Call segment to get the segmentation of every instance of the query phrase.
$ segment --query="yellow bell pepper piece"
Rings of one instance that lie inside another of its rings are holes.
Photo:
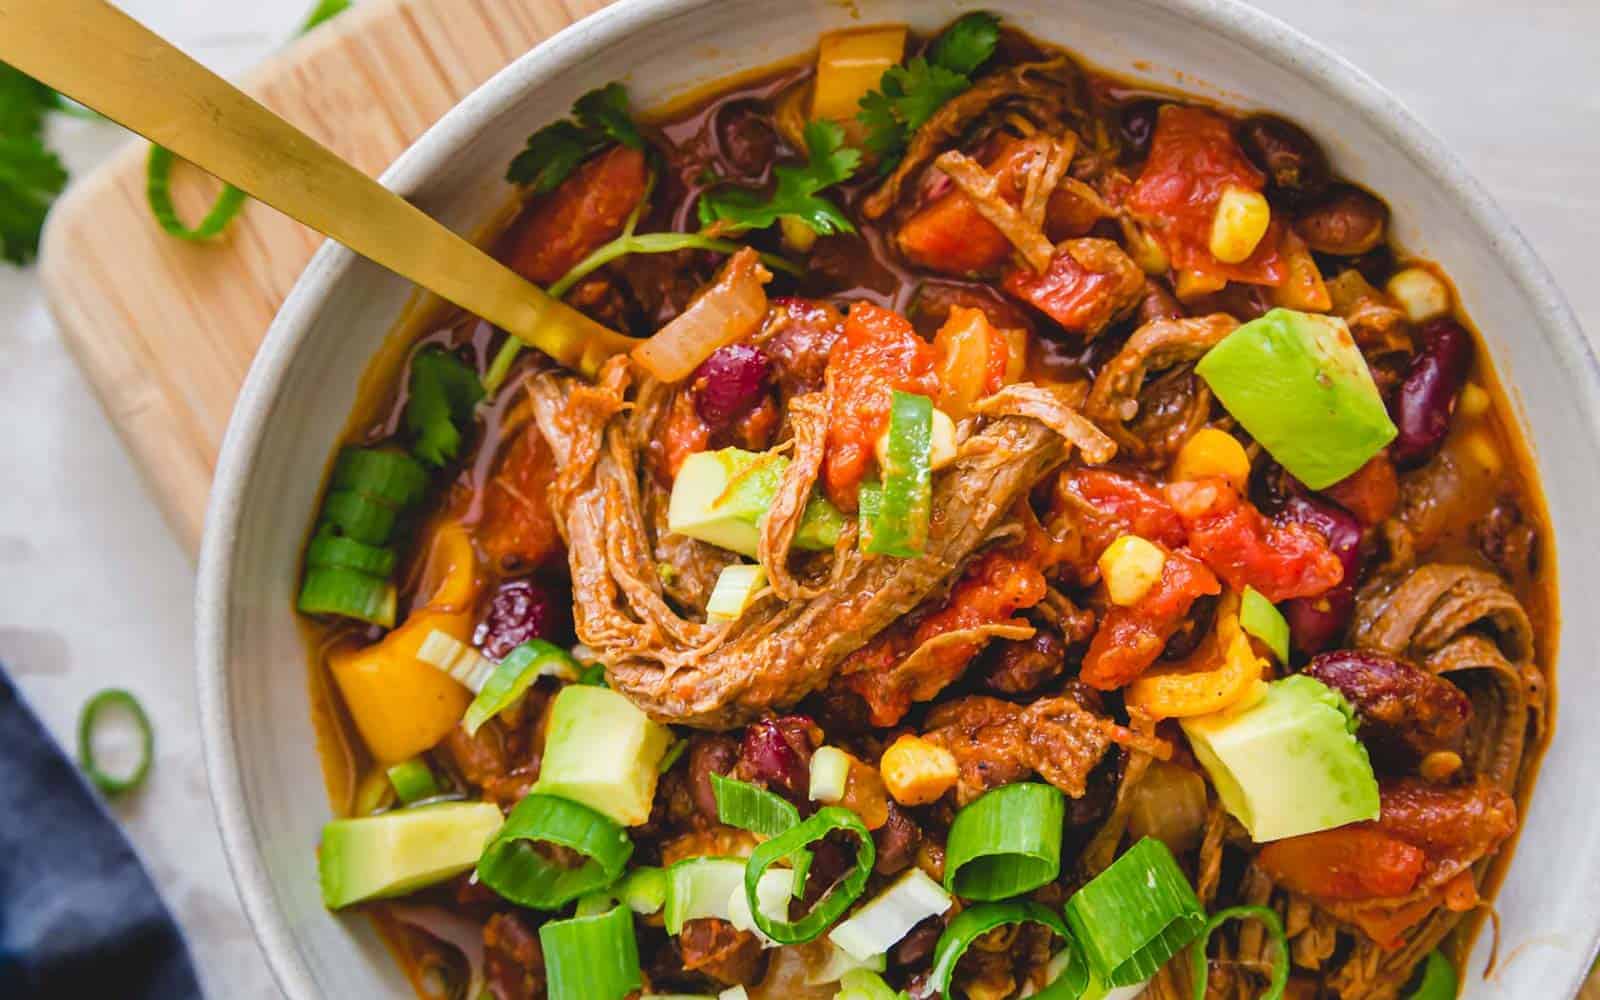
[[[904,26],[888,26],[855,30],[833,32],[823,35],[819,43],[817,66],[810,118],[853,123],[862,97],[879,86],[883,72],[900,62],[904,52],[907,30]]]
[[[1225,611],[1219,614],[1217,631],[1184,664],[1174,668],[1147,673],[1125,688],[1125,704],[1130,711],[1139,711],[1154,719],[1182,718],[1213,713],[1256,699],[1265,691],[1263,675],[1268,663],[1256,656],[1239,624],[1236,611]]]
[[[360,735],[373,756],[383,765],[399,763],[433,747],[460,721],[473,694],[446,673],[417,658],[417,651],[435,628],[468,642],[474,625],[474,607],[482,584],[469,534],[457,521],[444,521],[434,532],[418,592],[432,593],[432,598],[380,641],[365,648],[341,647],[329,653],[329,667]]]

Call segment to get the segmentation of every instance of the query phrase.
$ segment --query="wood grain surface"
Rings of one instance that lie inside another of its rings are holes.
[[[323,237],[253,201],[219,242],[192,245],[161,232],[144,202],[146,144],[137,141],[71,189],[53,214],[39,272],[62,335],[186,548],[197,553],[215,460],[238,390],[272,317]],[[358,167],[376,176],[448,109],[505,65],[574,20],[605,6],[608,0],[384,0],[362,4],[279,54],[251,75],[244,89]],[[217,183],[197,170],[181,165],[173,177],[174,200],[185,218],[198,219],[215,196]]]

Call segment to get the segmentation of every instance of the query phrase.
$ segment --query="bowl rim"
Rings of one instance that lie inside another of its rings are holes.
[[[285,374],[310,333],[321,306],[354,264],[357,255],[330,240],[321,245],[281,306],[248,371],[220,449],[205,520],[196,589],[196,667],[203,753],[225,854],[244,909],[279,986],[294,1000],[314,1000],[315,983],[276,900],[245,800],[226,674],[233,557],[242,526],[243,500],[266,428],[281,402]],[[1244,0],[1139,0],[1245,46],[1291,72],[1313,78],[1353,109],[1435,182],[1484,231],[1498,234],[1504,270],[1535,308],[1540,328],[1553,335],[1552,346],[1581,376],[1590,406],[1600,401],[1600,361],[1554,279],[1523,235],[1449,147],[1371,76],[1335,52]],[[615,41],[657,23],[715,6],[720,0],[621,0],[571,25],[517,58],[456,105],[411,145],[379,178],[384,185],[403,193],[413,192],[479,133],[481,123],[511,109],[527,91]],[[1586,951],[1574,954],[1567,996],[1576,996],[1600,948],[1600,924],[1597,920]]]

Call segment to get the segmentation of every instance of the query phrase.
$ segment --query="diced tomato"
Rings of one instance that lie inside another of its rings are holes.
[[[1192,481],[1170,483],[1166,488],[1167,497],[1182,520],[1191,550],[1236,591],[1250,585],[1273,603],[1293,598],[1319,596],[1343,581],[1344,567],[1322,536],[1301,524],[1274,524],[1241,496],[1227,480],[1215,476]]]
[[[1265,179],[1239,148],[1227,119],[1213,111],[1167,104],[1161,108],[1148,159],[1126,202],[1136,216],[1152,228],[1165,245],[1175,270],[1192,270],[1234,281],[1279,286],[1289,274],[1280,250],[1281,225],[1275,221],[1251,257],[1239,264],[1225,264],[1210,254],[1210,237],[1216,206],[1225,188],[1235,186],[1258,192],[1264,189]]]
[[[559,534],[547,496],[555,474],[555,465],[551,451],[536,427],[530,425],[513,440],[483,493],[482,516],[472,530],[489,566],[496,569],[534,566],[540,563],[559,546]],[[470,500],[472,494],[458,491],[457,495]]]
[[[679,391],[674,398],[663,431],[661,459],[665,466],[666,477],[668,481],[674,480],[683,463],[690,455],[707,449],[710,441],[710,427],[701,419],[689,391]]]
[[[854,303],[846,319],[842,335],[829,354],[827,378],[834,391],[824,470],[825,489],[835,504],[848,511],[856,510],[857,491],[872,459],[875,442],[887,427],[893,392],[897,390],[937,398],[940,386],[935,370],[937,356],[933,346],[919,336],[907,319],[892,311],[869,303]]]
[[[1182,521],[1158,488],[1137,478],[1107,469],[1079,467],[1063,477],[1058,486],[1058,501],[1072,504],[1072,518],[1086,539],[1085,558],[1092,564],[1110,543],[1122,534],[1134,534],[1170,548],[1182,547],[1186,540]]]
[[[1133,681],[1159,658],[1166,644],[1183,622],[1193,604],[1199,597],[1218,594],[1221,588],[1213,573],[1184,549],[1168,551],[1161,578],[1138,603],[1128,607],[1113,605],[1106,612],[1085,656],[1080,677],[1087,684],[1101,690],[1115,690]]]
[[[930,700],[962,674],[984,644],[981,640],[955,642],[937,649],[921,659],[914,674],[896,669],[898,664],[932,638],[950,633],[1010,622],[1017,611],[1036,605],[1046,595],[1047,585],[1042,572],[1024,555],[1008,550],[994,550],[980,558],[952,589],[944,607],[926,616],[908,636],[904,631],[889,631],[851,657],[841,669],[844,685],[862,696],[871,710],[873,726],[892,726],[898,723],[913,703]]]
[[[1040,274],[1027,267],[1013,267],[1004,275],[1003,286],[1007,292],[1032,305],[1053,319],[1069,332],[1091,336],[1100,332],[1117,316],[1138,303],[1143,295],[1145,277],[1134,262],[1112,242],[1099,240],[1068,241],[1058,247],[1046,271]]]
[[[1267,843],[1256,857],[1256,863],[1278,886],[1326,901],[1360,901],[1403,897],[1412,891],[1426,866],[1425,851],[1368,824],[1357,824]]]
[[[1364,525],[1371,526],[1380,523],[1393,513],[1399,502],[1399,488],[1395,468],[1386,453],[1380,453],[1351,475],[1321,492],[1356,516]]]
[[[596,248],[619,235],[627,217],[645,196],[648,171],[643,151],[620,145],[581,165],[576,172],[552,192],[529,203],[507,231],[499,256],[524,277],[541,286],[553,283]]]

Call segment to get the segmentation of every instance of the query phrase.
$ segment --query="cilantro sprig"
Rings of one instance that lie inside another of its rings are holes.
[[[966,91],[972,84],[971,75],[993,56],[999,37],[999,19],[988,12],[972,12],[957,20],[936,39],[925,56],[914,57],[905,66],[892,66],[884,72],[878,89],[863,96],[857,118],[866,128],[864,145],[879,158],[880,165],[887,172],[903,155],[911,136],[951,99]]]
[[[29,263],[36,256],[47,211],[65,185],[68,175],[57,155],[43,142],[46,114],[61,107],[60,97],[50,88],[6,64],[0,63],[0,258],[20,267]]]
[[[534,193],[546,193],[559,185],[588,157],[614,143],[642,150],[646,143],[630,116],[628,95],[622,84],[614,82],[583,95],[573,104],[570,118],[551,123],[530,136],[524,150],[512,160],[506,177],[510,182],[529,187]]]
[[[417,457],[434,466],[443,466],[457,457],[462,441],[461,427],[472,420],[476,405],[484,397],[484,390],[475,371],[449,352],[437,346],[429,346],[419,352],[412,361],[408,399],[404,413],[404,424],[415,436],[413,451]]]
[[[847,180],[861,163],[861,152],[846,146],[844,129],[835,122],[813,121],[805,125],[804,136],[807,148],[807,160],[803,165],[785,164],[774,167],[776,185],[770,197],[756,190],[734,186],[716,188],[703,195],[699,203],[699,214],[702,224],[729,233],[768,228],[785,215],[798,218],[820,235],[854,231],[853,225],[837,205],[818,192]]]

